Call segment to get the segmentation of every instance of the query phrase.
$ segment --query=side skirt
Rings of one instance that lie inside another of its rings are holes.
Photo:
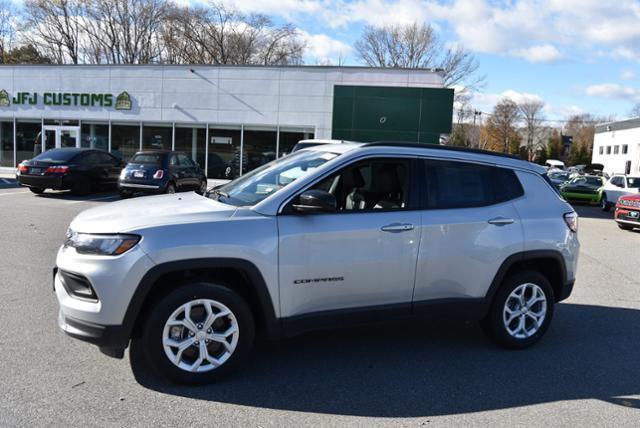
[[[376,306],[361,308],[352,308],[323,311],[289,317],[281,319],[282,337],[290,337],[310,331],[336,328],[340,327],[358,325],[389,322],[390,321],[418,319],[477,320],[482,320],[488,311],[490,300],[482,298],[452,298],[419,302]]]

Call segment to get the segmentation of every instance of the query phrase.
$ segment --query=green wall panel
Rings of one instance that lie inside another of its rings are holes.
[[[353,86],[335,85],[334,93],[332,137],[336,139],[347,139],[359,141],[404,141],[430,143],[438,143],[440,134],[447,134],[451,132],[451,125],[453,105],[453,90],[441,88],[406,88]]]

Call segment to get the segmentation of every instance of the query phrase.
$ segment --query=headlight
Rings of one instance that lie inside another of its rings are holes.
[[[75,248],[78,253],[83,254],[108,255],[119,255],[124,253],[136,245],[142,237],[136,235],[122,234],[108,235],[80,233],[69,231],[64,246]]]

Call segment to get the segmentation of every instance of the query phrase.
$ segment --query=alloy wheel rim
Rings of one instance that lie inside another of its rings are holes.
[[[515,288],[506,299],[503,310],[503,322],[506,330],[510,336],[519,339],[526,339],[534,335],[539,331],[545,320],[547,311],[547,299],[545,294],[541,288],[537,285],[532,283],[524,283]]]
[[[236,317],[230,309],[220,302],[209,299],[197,299],[188,302],[177,308],[169,317],[164,326],[162,337],[163,348],[168,359],[177,367],[188,372],[208,372],[224,364],[233,354],[237,346],[239,337],[239,327]]]

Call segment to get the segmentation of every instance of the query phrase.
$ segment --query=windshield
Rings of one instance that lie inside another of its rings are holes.
[[[56,163],[65,163],[74,157],[79,153],[77,150],[57,149],[51,149],[36,156],[32,160],[38,161]]]
[[[576,177],[573,181],[572,179],[572,184],[579,184],[597,186],[601,186],[602,184],[602,179],[597,177]]]
[[[300,151],[271,162],[217,189],[211,194],[222,202],[238,206],[253,206],[279,190],[337,156],[339,154],[323,151]]]
[[[640,188],[640,177],[627,177],[627,187],[632,188]]]

